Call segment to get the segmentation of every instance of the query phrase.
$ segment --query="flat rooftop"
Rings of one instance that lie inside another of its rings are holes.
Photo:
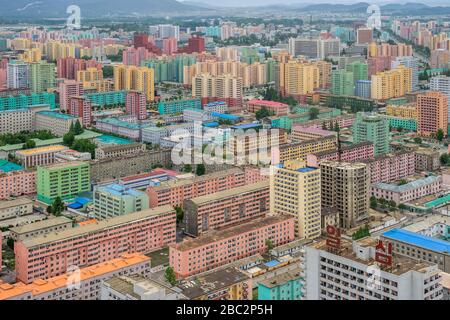
[[[57,152],[62,151],[68,149],[66,146],[60,145],[54,145],[50,146],[42,147],[32,148],[34,149],[20,150],[15,153],[18,155],[32,156],[33,155],[46,153]]]
[[[53,111],[40,111],[35,114],[49,117],[60,120],[71,120],[78,119],[72,115],[60,113]]]
[[[65,224],[72,223],[72,220],[62,216],[58,217],[57,217],[44,220],[16,227],[10,229],[11,231],[20,235],[38,230],[45,229],[56,226]]]
[[[277,223],[283,222],[294,218],[292,216],[282,215],[277,216],[272,216],[256,219],[250,222],[236,225],[219,230],[214,230],[207,234],[193,239],[189,239],[177,244],[172,245],[172,247],[180,251],[187,251],[196,248],[204,246],[224,239],[231,238],[250,231],[255,230]]]
[[[194,203],[198,205],[210,202],[220,201],[220,199],[232,197],[237,195],[241,195],[246,193],[253,192],[263,189],[269,189],[269,181],[260,181],[260,182],[230,189],[202,196],[190,199]]]
[[[450,242],[426,236],[420,234],[405,230],[401,229],[393,229],[382,234],[383,237],[412,245],[426,249],[432,251],[449,254],[450,252]]]
[[[34,202],[32,200],[26,197],[21,197],[16,199],[10,200],[4,200],[0,201],[0,210],[18,206],[27,205],[31,204]]]
[[[296,280],[301,278],[300,274],[302,270],[298,267],[294,269],[289,271],[290,272],[282,273],[269,279],[259,281],[259,284],[264,286],[268,288],[273,288],[277,286],[282,285],[290,281]]]
[[[9,172],[23,170],[23,167],[15,163],[2,159],[0,159],[0,172],[9,173]]]
[[[138,197],[145,196],[147,195],[143,192],[138,191],[124,186],[116,183],[111,183],[113,184],[104,185],[96,187],[96,190],[100,192],[105,192],[117,197],[127,196],[131,196]]]

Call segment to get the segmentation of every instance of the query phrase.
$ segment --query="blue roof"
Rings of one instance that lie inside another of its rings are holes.
[[[256,124],[250,123],[248,124],[237,125],[230,127],[233,129],[245,129],[256,128],[261,127],[261,124]]]
[[[232,120],[236,121],[240,119],[240,117],[233,115],[229,114],[225,114],[217,112],[211,112],[211,116],[214,117],[216,117],[227,120]]]
[[[122,185],[115,183],[101,186],[100,185],[97,189],[100,191],[109,193],[116,196],[140,196],[145,195],[145,193],[132,189]]]
[[[304,173],[305,173],[317,170],[316,168],[310,167],[306,167],[302,168],[299,168],[297,171]]]
[[[77,202],[73,202],[75,203],[72,203],[66,206],[72,209],[79,209],[83,207],[83,205]]]
[[[383,234],[384,237],[406,243],[420,247],[429,250],[443,253],[446,252],[450,253],[450,242],[426,236],[420,234],[405,230],[401,229],[394,229],[384,233]]]
[[[36,113],[38,114],[51,117],[57,119],[68,120],[72,120],[77,118],[71,115],[60,113],[52,111],[40,111]]]
[[[271,267],[277,266],[280,262],[277,260],[274,260],[264,263],[264,265],[270,268]]]
[[[203,126],[206,127],[218,127],[219,125],[219,123],[217,122],[207,122],[209,123],[204,123]]]
[[[93,200],[88,198],[82,197],[78,197],[74,200],[77,202],[83,205],[87,204]]]
[[[0,159],[0,172],[4,172],[7,173],[9,172],[23,170],[23,167],[19,165],[12,162],[10,162],[6,160]]]

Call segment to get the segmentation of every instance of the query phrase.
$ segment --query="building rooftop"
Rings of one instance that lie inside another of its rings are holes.
[[[146,209],[141,211],[128,214],[107,219],[90,224],[52,233],[23,241],[24,246],[30,248],[54,242],[62,241],[66,239],[72,238],[97,232],[104,229],[122,225],[129,223],[136,222],[140,220],[146,219],[152,216],[156,216],[168,213],[173,212],[174,220],[175,223],[175,212],[172,206],[167,205],[150,209]]]
[[[450,225],[450,216],[443,215],[437,214],[431,214],[419,218],[419,221],[416,221],[410,225],[406,226],[401,229],[412,232],[419,232],[423,230],[425,230],[437,224],[441,224]]]
[[[250,277],[241,271],[235,268],[227,268],[225,269],[219,269],[212,272],[207,272],[182,280],[178,287],[182,290],[182,294],[191,300],[202,296],[207,295],[228,287],[234,284],[237,284],[250,279]]]
[[[282,273],[278,275],[269,279],[263,280],[258,282],[259,284],[268,288],[273,288],[286,283],[290,281],[297,280],[301,278],[300,274],[302,270],[298,267],[294,269],[284,273]]]
[[[81,161],[73,161],[69,162],[57,163],[45,166],[39,167],[40,168],[44,168],[48,170],[55,170],[63,168],[67,168],[81,166],[89,166],[89,162]]]
[[[19,155],[29,156],[46,153],[57,152],[62,151],[68,149],[66,146],[60,145],[51,145],[53,146],[39,147],[30,149],[22,150],[17,151],[16,154]]]
[[[0,159],[0,172],[8,173],[12,171],[16,171],[23,170],[23,167],[15,163],[2,159]]]
[[[78,119],[72,115],[60,113],[52,111],[40,111],[36,113],[38,114],[36,115],[40,115],[49,117],[54,118],[60,120],[71,120]]]
[[[34,203],[32,201],[32,200],[26,197],[21,197],[16,199],[10,200],[4,200],[0,201],[0,210],[18,206],[26,205]]]
[[[202,196],[190,199],[194,203],[198,205],[206,203],[213,201],[220,201],[220,199],[231,197],[244,194],[250,192],[254,192],[263,189],[269,189],[269,181],[261,181],[256,183],[234,188]]]
[[[132,123],[115,118],[103,118],[105,119],[101,119],[97,120],[97,123],[104,123],[109,124],[114,126],[123,127],[129,129],[138,130],[146,126],[143,125]]]
[[[428,250],[443,253],[450,253],[450,242],[434,238],[417,233],[401,229],[393,229],[382,234],[383,237],[410,244],[415,246],[424,248]]]
[[[416,189],[430,184],[435,183],[442,179],[440,176],[430,176],[425,178],[413,181],[409,183],[403,185],[399,185],[384,183],[376,183],[373,187],[380,189],[387,190],[393,192],[405,192],[407,191]]]
[[[146,196],[146,193],[135,190],[116,183],[111,183],[113,184],[104,185],[96,187],[96,191],[101,192],[108,193],[112,195],[117,197],[128,196],[132,196],[137,197]]]
[[[15,233],[20,235],[38,230],[44,229],[64,224],[72,223],[72,220],[62,216],[58,217],[57,217],[44,220],[12,228],[10,230]]]
[[[46,280],[36,279],[30,284],[26,285],[22,283],[17,283],[13,285],[9,284],[0,284],[0,300],[10,299],[23,294],[30,293],[34,296],[36,296],[59,288],[66,287],[69,280],[69,273]],[[147,256],[136,253],[134,254],[124,254],[119,258],[84,268],[80,270],[80,280],[85,281],[89,279],[98,277],[118,270],[130,266],[151,261]]]
[[[248,101],[249,106],[251,104],[261,105],[265,106],[278,108],[281,107],[286,108],[284,107],[289,107],[289,105],[284,103],[273,101],[264,100],[253,99]]]
[[[293,219],[293,216],[279,215],[277,216],[270,216],[253,220],[250,222],[235,225],[235,226],[214,230],[208,233],[197,238],[191,239],[186,240],[180,243],[172,245],[172,247],[180,251],[187,251],[196,248],[211,244],[211,243],[233,237],[250,231],[259,229],[264,227],[270,225],[288,220]]]

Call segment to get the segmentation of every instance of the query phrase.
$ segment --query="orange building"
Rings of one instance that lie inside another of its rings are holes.
[[[446,136],[447,131],[448,121],[448,97],[444,93],[438,92],[426,92],[428,93],[417,95],[417,132],[423,136],[434,136],[440,128],[441,128]]]
[[[281,215],[257,219],[247,223],[212,232],[206,235],[194,239],[186,240],[181,243],[169,246],[169,257],[170,265],[174,270],[177,276],[181,278],[207,271],[255,254],[267,252],[267,239],[275,246],[283,245],[290,242],[295,239],[294,230],[294,217]]]

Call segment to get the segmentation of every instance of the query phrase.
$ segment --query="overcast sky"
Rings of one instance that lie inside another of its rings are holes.
[[[422,3],[430,5],[439,5],[450,6],[450,2],[447,0],[432,0],[400,1],[378,0],[372,1],[336,0],[189,0],[195,2],[201,2],[213,5],[222,6],[257,6],[281,3],[288,4],[306,4],[329,3],[338,3],[347,4],[361,2],[374,3],[378,4],[393,3],[402,3],[411,2]]]

